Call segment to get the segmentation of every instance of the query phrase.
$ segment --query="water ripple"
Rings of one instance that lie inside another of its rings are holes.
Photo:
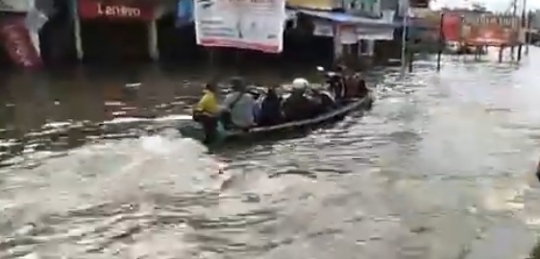
[[[136,104],[129,103],[136,91],[128,90],[130,98],[108,98],[105,106],[111,113],[123,112],[123,118],[101,120],[78,118],[49,120],[23,134],[11,128],[0,132],[5,138],[0,141],[0,209],[3,215],[0,219],[0,258],[275,258],[351,258],[359,255],[368,258],[520,258],[533,246],[539,215],[538,190],[524,177],[537,164],[538,138],[536,122],[539,118],[535,66],[525,60],[520,66],[490,62],[474,62],[445,56],[443,70],[438,74],[434,72],[435,64],[432,58],[418,62],[413,73],[401,78],[397,69],[380,69],[368,76],[376,86],[377,101],[372,110],[353,114],[335,125],[314,131],[310,135],[238,147],[231,146],[211,155],[197,142],[182,138],[171,128],[187,118],[183,116],[155,116],[178,113],[184,101],[164,90],[168,99],[158,104],[154,102],[137,116],[129,116],[140,111]],[[537,49],[531,49],[531,57],[540,54]],[[67,101],[59,100],[55,107],[61,107]],[[224,167],[226,172],[219,175],[217,169]]]

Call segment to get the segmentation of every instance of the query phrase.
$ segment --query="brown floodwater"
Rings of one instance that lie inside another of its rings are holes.
[[[335,125],[298,138],[262,142],[240,147],[232,146],[210,155],[199,143],[182,137],[175,129],[189,105],[200,93],[201,84],[217,74],[224,76],[233,72],[150,66],[116,69],[77,68],[49,73],[11,72],[0,77],[0,237],[0,258],[320,258],[409,258],[414,259],[451,258],[525,258],[534,245],[540,217],[539,194],[531,175],[539,158],[540,88],[536,85],[540,80],[539,65],[533,62],[540,57],[540,48],[533,48],[521,65],[496,63],[496,52],[481,63],[458,57],[445,57],[442,71],[436,74],[434,57],[428,57],[415,65],[415,72],[400,78],[398,68],[375,69],[369,76],[377,96],[373,109],[366,113],[353,114]],[[247,76],[254,83],[281,83],[308,72],[313,82],[317,78],[311,67],[284,73],[271,70],[253,71]],[[226,176],[216,175],[218,163],[225,167]]]

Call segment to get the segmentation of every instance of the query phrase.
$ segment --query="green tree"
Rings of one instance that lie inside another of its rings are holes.
[[[487,10],[486,6],[482,3],[478,2],[473,2],[471,6],[471,8],[473,11],[480,12],[486,12]]]

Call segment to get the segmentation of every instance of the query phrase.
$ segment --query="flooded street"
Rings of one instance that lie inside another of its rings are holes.
[[[495,52],[484,62],[473,62],[471,58],[445,57],[442,72],[435,73],[435,58],[417,62],[414,73],[401,80],[397,69],[377,70],[370,77],[377,85],[377,99],[371,112],[350,116],[333,127],[322,129],[302,138],[256,143],[250,146],[232,146],[209,156],[198,142],[180,137],[174,128],[186,106],[200,90],[187,84],[198,80],[155,71],[145,72],[141,78],[132,78],[128,75],[104,79],[89,72],[75,72],[67,76],[19,74],[1,78],[0,139],[0,210],[0,258],[233,258],[237,259],[336,258],[435,259],[526,258],[535,243],[540,218],[539,191],[529,186],[539,156],[540,88],[540,64],[531,62],[540,59],[540,48],[533,48],[521,65],[497,64]],[[219,161],[225,164],[230,181],[216,174]],[[125,87],[129,80],[143,82]]]

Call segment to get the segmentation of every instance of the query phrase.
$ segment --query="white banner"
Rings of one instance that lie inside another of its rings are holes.
[[[314,22],[314,28],[313,35],[317,36],[332,37],[334,34],[334,29],[332,24],[331,23],[323,22],[316,22],[318,21]]]
[[[30,8],[31,7],[30,0],[0,0],[0,11],[5,12],[27,12]]]
[[[354,27],[341,27],[340,30],[340,42],[343,44],[347,44],[347,45],[351,44],[355,44],[358,42],[358,38]]]
[[[270,53],[278,53],[282,51],[283,47],[283,36],[284,24],[287,17],[285,9],[285,0],[195,0],[194,16],[196,27],[196,36],[197,44],[210,47],[228,47],[257,50]]]
[[[389,41],[393,40],[394,36],[394,29],[375,29],[357,28],[356,32],[359,40],[382,40]]]

